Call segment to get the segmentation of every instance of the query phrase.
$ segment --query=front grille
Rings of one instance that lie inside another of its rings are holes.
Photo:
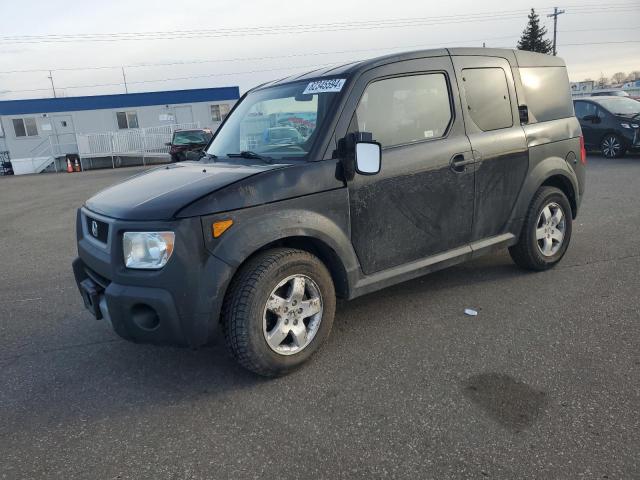
[[[109,228],[108,224],[99,220],[86,216],[87,227],[87,231],[89,235],[101,242],[106,244],[108,239]]]

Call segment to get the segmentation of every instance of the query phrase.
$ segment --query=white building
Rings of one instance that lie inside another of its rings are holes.
[[[239,87],[225,87],[126,94],[36,99],[0,101],[0,151],[8,151],[16,174],[40,172],[48,168],[62,168],[66,154],[79,154],[81,159],[103,158],[127,156],[137,157],[167,155],[168,149],[165,145],[176,128],[207,128],[216,129],[239,97]]]

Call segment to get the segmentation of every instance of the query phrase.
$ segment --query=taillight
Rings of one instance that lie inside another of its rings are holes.
[[[587,161],[587,155],[583,136],[579,136],[580,142],[580,160],[583,165],[586,165]]]

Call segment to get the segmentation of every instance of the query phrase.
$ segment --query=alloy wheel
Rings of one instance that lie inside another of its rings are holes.
[[[618,156],[622,150],[622,146],[618,138],[614,135],[609,135],[603,139],[602,144],[602,152],[605,157],[610,158],[614,158]]]
[[[278,283],[271,293],[265,305],[263,317],[263,331],[266,342],[272,350],[281,355],[290,355],[298,353],[310,344],[318,331],[322,319],[323,307],[322,297],[318,285],[309,277],[300,274],[289,276]]]
[[[558,203],[552,202],[544,207],[540,213],[538,218],[536,230],[536,243],[541,254],[546,257],[550,257],[556,254],[562,246],[566,231],[566,223],[565,214],[561,207]]]

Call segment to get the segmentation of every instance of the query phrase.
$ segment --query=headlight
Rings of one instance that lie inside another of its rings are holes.
[[[125,232],[123,239],[123,250],[126,267],[134,269],[160,269],[167,263],[173,252],[174,246],[175,236],[174,232]]]
[[[631,128],[630,124],[628,123],[621,123],[621,125],[622,127],[627,129]]]

